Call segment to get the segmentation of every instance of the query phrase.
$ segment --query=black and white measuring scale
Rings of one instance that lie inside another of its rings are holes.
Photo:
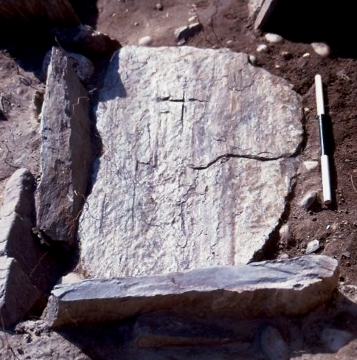
[[[321,152],[321,172],[322,178],[323,196],[323,200],[326,205],[330,204],[332,200],[331,191],[330,170],[329,166],[328,149],[326,141],[326,125],[327,119],[325,113],[323,91],[322,80],[321,75],[317,74],[315,77],[316,101],[317,105],[317,111],[319,127],[320,138]]]

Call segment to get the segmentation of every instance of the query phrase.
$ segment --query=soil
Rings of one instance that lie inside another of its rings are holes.
[[[315,239],[319,240],[321,246],[316,253],[328,255],[337,258],[340,264],[340,278],[341,288],[354,288],[350,285],[357,285],[357,141],[357,108],[354,103],[357,96],[357,59],[352,47],[340,31],[341,40],[329,30],[328,24],[323,28],[320,24],[292,22],[293,32],[287,20],[279,22],[279,14],[266,25],[265,31],[277,30],[284,38],[283,42],[272,44],[267,42],[262,32],[255,31],[253,21],[250,17],[246,0],[161,0],[162,10],[156,8],[157,0],[100,0],[87,2],[86,8],[81,7],[79,1],[73,1],[83,21],[119,40],[122,45],[136,45],[142,36],[152,36],[151,46],[177,46],[174,33],[176,29],[189,23],[189,18],[194,17],[203,27],[201,31],[186,41],[185,45],[203,48],[229,48],[233,51],[255,55],[254,63],[268,71],[287,80],[303,99],[305,139],[298,155],[302,161],[320,161],[320,149],[318,125],[316,115],[314,78],[317,73],[322,75],[326,98],[326,109],[329,121],[329,140],[333,195],[333,203],[328,206],[322,204],[322,186],[319,166],[309,171],[302,165],[296,177],[292,195],[281,223],[288,224],[292,238],[288,243],[274,236],[264,258],[275,258],[286,254],[290,257],[304,254],[308,242]],[[33,108],[33,101],[36,92],[41,92],[44,80],[40,62],[51,44],[44,42],[38,51],[23,41],[3,41],[0,58],[0,197],[6,180],[16,168],[27,167],[35,174],[39,175],[39,130],[38,113]],[[310,44],[313,40],[330,42],[332,53],[327,58],[316,54]],[[299,205],[304,195],[310,191],[318,191],[318,199],[308,211]],[[267,50],[262,52],[257,51],[258,44],[267,44]],[[309,31],[304,31],[304,24]]]

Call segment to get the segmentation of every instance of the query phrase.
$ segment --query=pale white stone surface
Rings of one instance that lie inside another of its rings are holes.
[[[290,158],[296,151],[302,139],[301,100],[285,81],[249,64],[247,55],[234,53],[228,50],[204,50],[187,47],[175,48],[153,48],[125,47],[112,61],[108,70],[97,111],[97,126],[103,142],[103,154],[96,162],[93,176],[95,182],[80,219],[81,265],[92,277],[136,276],[213,266],[231,265],[250,261],[263,247],[278,224],[285,207],[285,199],[290,190],[290,182],[295,173],[295,160]]]

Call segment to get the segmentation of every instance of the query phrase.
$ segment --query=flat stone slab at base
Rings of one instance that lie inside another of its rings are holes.
[[[123,47],[113,58],[107,71],[97,111],[97,125],[103,145],[103,156],[96,161],[93,173],[94,185],[80,218],[81,268],[91,277],[138,276],[172,272],[212,266],[225,266],[248,262],[258,258],[261,251],[278,225],[286,204],[285,200],[291,188],[291,180],[296,173],[294,155],[302,142],[301,100],[286,81],[250,65],[246,54],[239,54],[226,50],[214,50],[185,47],[164,48]]]
[[[198,269],[187,272],[136,278],[124,278],[100,280],[86,280],[75,284],[58,286],[52,291],[46,311],[45,317],[50,326],[55,327],[84,323],[112,322],[127,319],[140,314],[166,311],[187,316],[192,315],[204,317],[209,316],[227,316],[231,318],[245,318],[302,315],[325,303],[330,297],[338,282],[338,261],[327,256],[312,255],[288,260],[269,261],[229,267]]]

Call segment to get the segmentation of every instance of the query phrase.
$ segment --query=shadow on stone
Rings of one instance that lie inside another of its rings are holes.
[[[150,315],[137,316],[123,322],[116,322],[108,323],[99,327],[94,325],[77,325],[73,324],[62,329],[59,333],[91,358],[113,360],[119,357],[124,360],[129,359],[151,359],[160,360],[174,357],[178,360],[189,359],[201,360],[212,359],[220,359],[224,356],[236,359],[266,359],[270,360],[283,359],[289,359],[300,354],[328,354],[335,353],[357,338],[357,305],[340,293],[336,293],[336,298],[308,315],[300,317],[282,317],[233,320],[229,318],[215,317],[203,318],[196,316],[178,315],[171,312],[157,312]]]

